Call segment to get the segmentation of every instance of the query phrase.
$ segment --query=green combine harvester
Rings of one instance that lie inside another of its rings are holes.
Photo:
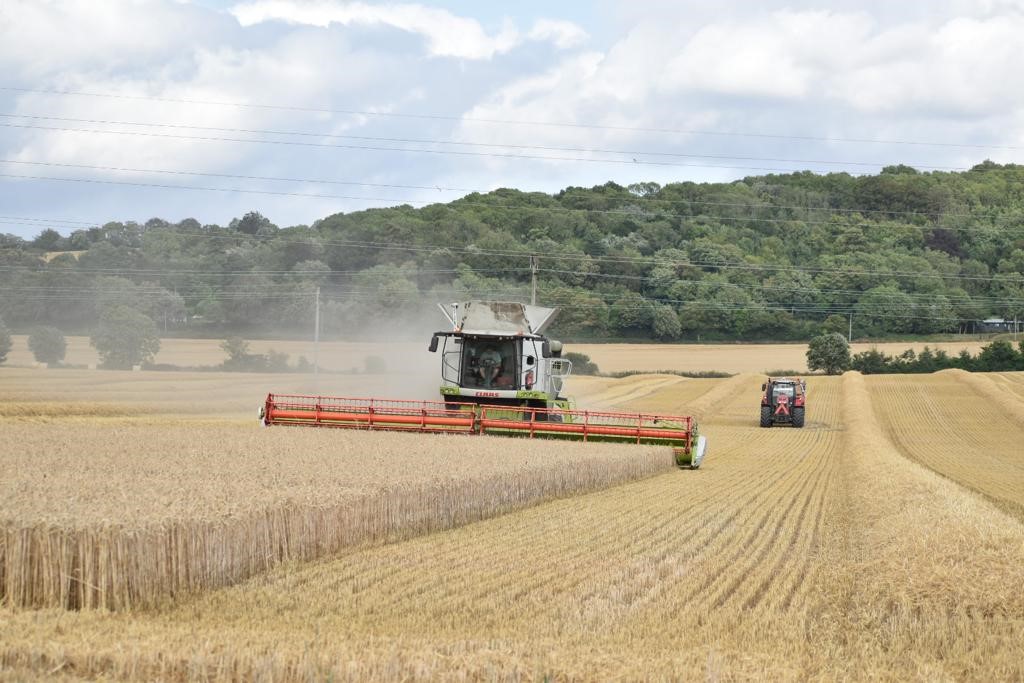
[[[358,429],[446,433],[670,446],[680,467],[699,468],[707,450],[707,440],[698,434],[696,422],[688,416],[578,410],[562,393],[565,379],[571,374],[572,362],[562,357],[562,344],[542,334],[557,310],[513,302],[470,301],[441,308],[453,329],[434,333],[429,346],[431,353],[440,351],[441,367],[440,401],[409,401],[367,398],[318,397],[269,394],[261,411],[261,420],[268,425],[298,425]]]

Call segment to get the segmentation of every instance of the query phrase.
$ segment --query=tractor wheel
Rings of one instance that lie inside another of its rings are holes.
[[[805,418],[805,411],[804,407],[794,407],[792,413],[792,420],[793,426],[797,428],[801,428],[804,426]]]
[[[770,406],[762,406],[760,414],[760,427],[764,428],[772,426],[772,412]]]

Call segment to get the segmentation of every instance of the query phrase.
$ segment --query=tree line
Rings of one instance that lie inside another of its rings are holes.
[[[926,345],[919,353],[910,348],[899,354],[890,355],[874,348],[851,355],[846,339],[838,333],[830,333],[813,338],[810,342],[807,350],[808,368],[813,371],[822,371],[828,374],[837,374],[849,370],[859,371],[863,374],[926,374],[948,369],[960,369],[973,372],[993,372],[1024,371],[1024,340],[1015,345],[1006,340],[998,339],[982,347],[976,356],[964,349],[954,356],[941,349],[932,349]]]
[[[561,308],[552,332],[565,338],[679,341],[752,340],[806,340],[823,332],[847,332],[852,318],[854,337],[883,337],[973,331],[985,317],[1024,318],[1024,166],[984,163],[966,172],[919,172],[907,166],[892,166],[873,176],[801,173],[753,176],[729,183],[607,184],[590,188],[569,187],[553,195],[505,189],[423,207],[402,206],[331,215],[310,225],[279,227],[256,211],[221,226],[188,219],[175,223],[155,218],[144,223],[118,222],[61,233],[48,228],[32,240],[0,235],[0,314],[14,330],[49,324],[70,332],[91,332],[108,311],[125,306],[152,321],[159,333],[204,336],[307,334],[312,325],[318,288],[323,335],[342,339],[409,328],[410,319],[437,326],[435,303],[474,298],[530,300],[532,256],[537,256],[538,303]]]

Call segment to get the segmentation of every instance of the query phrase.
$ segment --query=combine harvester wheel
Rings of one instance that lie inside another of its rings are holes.
[[[261,419],[264,425],[306,426],[374,430],[497,436],[666,446],[671,447],[679,467],[698,469],[707,451],[707,440],[698,434],[696,425],[692,417],[572,410],[564,409],[457,404],[442,402],[283,395],[269,394],[261,411]]]

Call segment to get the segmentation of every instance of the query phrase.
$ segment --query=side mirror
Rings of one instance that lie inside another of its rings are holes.
[[[429,352],[433,353],[437,351],[438,345],[439,340],[437,335],[434,335],[432,338],[428,348]]]
[[[551,357],[551,352],[550,343],[547,339],[542,342],[542,357],[546,358]]]
[[[761,388],[762,391],[765,391],[767,386],[767,384],[766,383],[762,383]],[[436,338],[435,339],[436,341]]]
[[[530,355],[532,356],[527,356],[526,361],[526,365],[530,366],[534,365],[535,361],[535,360],[534,356]]]

